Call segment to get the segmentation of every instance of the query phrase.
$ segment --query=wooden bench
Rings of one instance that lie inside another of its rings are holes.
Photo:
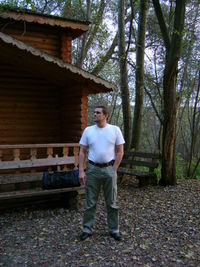
[[[127,175],[135,177],[139,180],[139,187],[141,187],[147,185],[157,185],[157,176],[154,170],[158,167],[159,163],[160,155],[157,153],[138,152],[134,151],[126,151],[123,158],[119,168],[118,167],[118,172],[121,176],[121,182],[122,180],[124,175]]]
[[[78,194],[83,194],[83,186],[58,189],[43,190],[42,185],[43,171],[46,170],[50,171],[54,170],[65,171],[73,169],[77,169],[78,164],[79,144],[26,144],[24,145],[0,145],[0,209],[5,209],[14,206],[21,206],[38,202],[59,201],[64,206],[70,208],[76,208],[78,198]],[[12,153],[12,158],[9,157]]]

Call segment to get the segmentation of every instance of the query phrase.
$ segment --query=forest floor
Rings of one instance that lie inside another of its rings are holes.
[[[79,241],[79,235],[81,231],[82,218],[84,209],[84,200],[79,205],[78,211],[72,211],[61,208],[42,208],[34,206],[28,208],[14,209],[0,214],[0,266],[6,267],[37,266],[53,267],[72,266],[76,267],[91,266],[157,266],[179,266],[196,267],[200,266],[200,181],[192,180],[181,180],[176,186],[160,187],[161,186],[138,188],[134,182],[127,182],[119,186],[118,193],[118,198],[120,209],[120,229],[122,236],[122,241],[118,242],[112,239],[107,232],[105,204],[101,195],[97,211],[93,235],[85,241]]]

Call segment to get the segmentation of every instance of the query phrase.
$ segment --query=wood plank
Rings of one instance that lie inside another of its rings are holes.
[[[74,164],[75,162],[75,160],[73,156],[71,157],[63,157],[39,159],[22,160],[10,161],[1,161],[0,164],[0,170],[7,170],[18,169],[31,168],[49,166],[56,166],[70,164]]]
[[[8,174],[4,174],[0,175],[0,185],[5,184],[20,183],[27,182],[38,181],[42,181],[43,173],[41,172],[36,172],[34,173],[28,173]]]
[[[58,40],[58,37],[56,29],[51,28],[46,28],[40,27],[40,29],[39,31],[37,27],[31,27],[31,31],[29,28],[27,29],[26,30],[25,36],[31,36],[35,38],[45,38],[49,40],[54,40],[52,39]],[[8,24],[6,28],[4,29],[4,33],[11,35],[11,34],[15,35],[19,35],[18,36],[24,33],[24,27],[18,24],[12,24],[12,26]]]
[[[44,148],[53,147],[57,148],[62,147],[60,148],[67,147],[77,147],[81,146],[77,143],[48,143],[44,144],[18,144],[4,145],[0,145],[0,149],[6,149],[11,148],[9,149],[18,148]]]
[[[127,156],[138,157],[149,158],[156,159],[160,159],[160,155],[157,153],[140,152],[132,151],[125,151],[124,155],[125,157]]]
[[[133,166],[142,166],[152,168],[156,168],[158,167],[158,163],[154,162],[143,161],[135,160],[127,159],[123,159],[121,163],[124,164],[129,164]]]
[[[44,44],[52,46],[59,46],[59,41],[58,36],[54,35],[53,35],[50,37],[49,35],[48,38],[42,34],[36,33],[27,33],[26,31],[26,34],[22,36],[21,34],[20,36],[20,31],[15,32],[13,31],[9,33],[12,37],[17,39],[26,41],[36,43]]]
[[[24,96],[32,96],[36,98],[41,95],[42,96],[46,96],[44,97],[51,98],[55,96],[53,95],[59,95],[58,88],[57,88],[53,86],[48,83],[45,83],[39,80],[40,79],[36,76],[29,77],[27,77],[27,83],[30,83],[27,85],[28,84],[24,84],[24,86],[16,81],[15,83],[15,87],[14,88],[14,83],[12,88],[11,86],[12,84],[8,83],[8,82],[4,84],[1,83],[0,86],[0,94],[3,99],[3,96],[5,100],[8,100],[13,98],[11,97]],[[35,84],[31,84],[32,80],[36,78],[37,80],[38,78],[38,83]],[[10,75],[7,76],[9,77],[5,77],[5,81],[7,79],[11,79]],[[37,88],[35,88],[35,85],[37,84]],[[1,77],[0,80],[2,80]],[[9,88],[9,92],[8,90]]]
[[[151,172],[146,172],[138,171],[130,169],[122,168],[124,167],[119,167],[117,171],[119,173],[125,174],[138,177],[144,177],[155,176],[155,174]]]
[[[0,140],[1,140],[1,144],[17,144],[15,143],[22,144],[31,143],[36,144],[48,142],[51,143],[57,143],[61,141],[60,138],[61,137],[55,136],[57,137],[53,136],[46,135],[44,136],[33,136],[19,137],[21,136],[2,137]],[[62,138],[62,142],[79,142],[79,140],[75,139],[75,140],[70,138],[70,139],[66,137],[63,140]]]
[[[52,195],[60,193],[75,191],[82,191],[84,187],[82,186],[78,186],[80,187],[74,187],[58,189],[44,190],[39,189],[37,190],[15,191],[3,193],[0,193],[0,201],[7,200],[23,198],[27,197],[42,196],[48,195]]]

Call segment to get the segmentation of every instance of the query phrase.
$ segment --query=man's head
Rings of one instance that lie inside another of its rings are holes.
[[[94,122],[95,122],[100,126],[104,126],[106,124],[107,120],[107,119],[109,116],[109,110],[106,106],[102,105],[99,105],[95,107],[94,114]]]

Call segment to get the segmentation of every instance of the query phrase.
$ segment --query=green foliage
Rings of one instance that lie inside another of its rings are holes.
[[[196,171],[196,175],[195,178],[199,180],[200,180],[200,164],[199,164]],[[194,167],[194,166],[193,165],[193,167]]]
[[[177,155],[176,160],[176,175],[177,179],[185,179],[186,177],[186,164],[184,160],[181,156],[182,155]]]
[[[176,162],[176,173],[177,179],[186,179],[187,173],[186,174],[187,170],[187,164],[188,162],[182,158],[181,154],[177,155]],[[199,165],[196,171],[194,178],[196,179],[200,179],[200,165]],[[192,171],[194,168],[196,163],[194,160],[192,163]]]
[[[186,171],[186,164],[187,164],[183,158],[182,159],[180,155],[178,155],[176,159],[176,175],[177,179],[182,180],[186,179],[187,178]],[[158,179],[160,179],[161,175],[161,163],[160,161],[159,167],[156,169],[155,170],[156,176],[157,174]],[[200,178],[200,165],[199,165],[196,172],[195,179],[199,180]],[[193,161],[193,169],[195,164]]]

